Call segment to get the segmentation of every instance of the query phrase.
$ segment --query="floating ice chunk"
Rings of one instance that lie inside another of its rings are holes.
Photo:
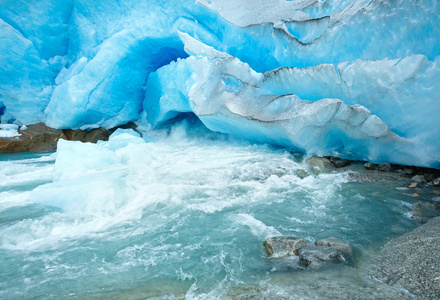
[[[69,180],[86,176],[91,173],[95,173],[105,169],[119,162],[117,156],[111,151],[106,149],[99,145],[90,143],[84,143],[77,141],[69,141],[62,139],[58,140],[57,153],[57,157],[53,172],[53,180],[56,182]]]

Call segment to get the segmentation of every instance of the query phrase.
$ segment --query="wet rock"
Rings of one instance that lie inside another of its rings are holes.
[[[311,246],[309,247],[303,248],[299,250],[299,255],[300,263],[306,267],[313,266],[320,266],[323,262],[340,261],[340,255],[336,249],[330,247],[322,246]]]
[[[336,168],[340,168],[345,167],[349,165],[350,165],[350,161],[343,159],[339,160],[337,160],[333,162],[333,164]]]
[[[429,182],[434,180],[435,178],[434,174],[428,173],[429,174],[424,174],[424,176],[423,176],[426,181]]]
[[[419,186],[421,184],[415,183],[417,182],[413,182],[409,184],[408,187],[409,188],[415,188]]]
[[[425,176],[419,175],[415,175],[417,176],[413,176],[411,179],[411,182],[420,183],[425,183],[427,182],[424,177]]]
[[[403,235],[391,241],[372,259],[365,264],[365,268],[368,274],[381,281],[394,287],[403,288],[416,295],[418,299],[440,299],[440,216],[434,219],[410,232]]]
[[[57,141],[61,138],[66,138],[62,130],[59,130],[48,127],[42,123],[37,124],[29,125],[26,129],[17,131],[22,135],[20,136],[12,138],[0,138],[0,153],[32,152],[51,152],[56,151]]]
[[[397,174],[400,176],[406,176],[407,175],[402,169],[398,169],[393,172]]]
[[[58,139],[62,138],[68,140],[95,143],[100,140],[108,140],[111,131],[104,128],[99,128],[88,131],[89,130],[72,130],[68,129],[62,130],[51,128],[42,123],[40,123],[22,127],[24,129],[19,129],[18,131],[21,136],[10,138],[0,138],[0,153],[36,152],[52,152],[56,151]]]
[[[436,178],[438,179],[434,179],[432,183],[433,183],[434,186],[440,186],[440,178]]]
[[[374,170],[376,169],[376,165],[372,163],[368,162],[364,164],[365,169],[370,170]]]
[[[298,170],[295,171],[295,172],[298,177],[302,179],[303,179],[309,176],[309,173],[308,175],[307,171],[300,169]]]
[[[438,204],[427,203],[417,202],[412,205],[412,209],[413,219],[414,219],[419,222],[424,223],[428,221],[430,219],[434,217],[440,216],[440,205]]]
[[[316,168],[317,168],[322,172],[334,170],[334,166],[333,165],[330,161],[329,159],[321,157],[314,156],[306,160],[306,161],[311,167]]]
[[[392,172],[392,166],[388,163],[383,163],[378,165],[378,170],[384,172]]]
[[[406,173],[404,174],[411,175],[414,173],[414,170],[410,168],[405,168],[403,171]]]
[[[74,130],[66,129],[68,130],[63,130],[63,132],[68,140],[76,141],[87,142],[95,143],[100,140],[106,141],[109,139],[110,131],[104,128],[99,128],[88,131],[89,130]]]
[[[347,257],[352,255],[352,250],[348,243],[337,238],[333,237],[330,237],[325,239],[319,240],[315,242],[315,246],[323,246],[330,247],[336,250],[341,254]]]
[[[435,202],[439,202],[440,204],[440,197],[435,197],[431,199],[433,200],[431,201]]]
[[[329,157],[325,157],[327,158],[331,161],[329,162],[335,163],[337,161],[342,160],[340,158],[331,156]]]
[[[298,251],[303,248],[307,247],[307,243],[303,240],[293,236],[277,236],[279,237],[274,237],[264,240],[263,244],[268,256],[283,257],[293,255],[298,255]]]

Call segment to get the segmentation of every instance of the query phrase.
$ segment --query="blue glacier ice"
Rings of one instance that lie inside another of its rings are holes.
[[[183,113],[195,114],[209,129],[256,141],[290,147],[310,154],[329,155],[380,162],[385,161],[396,163],[440,168],[440,111],[438,85],[440,77],[440,34],[438,26],[440,19],[440,5],[438,1],[328,0],[271,1],[221,0],[150,1],[130,0],[113,1],[47,0],[29,3],[23,0],[8,0],[0,2],[0,106],[1,122],[22,125],[44,122],[49,126],[57,128],[90,129],[98,127],[112,128],[130,122],[139,122],[143,128],[153,129]]]

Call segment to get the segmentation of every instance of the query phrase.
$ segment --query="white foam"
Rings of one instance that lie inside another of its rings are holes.
[[[249,229],[253,235],[259,237],[264,238],[281,235],[281,233],[276,229],[274,227],[265,225],[262,221],[256,219],[256,218],[249,214],[237,214],[236,217],[236,223],[242,225],[249,227]]]
[[[276,202],[285,202],[287,191],[310,191],[323,199],[316,202],[320,216],[326,214],[325,203],[344,181],[344,176],[335,174],[312,176],[302,179],[296,175],[296,170],[306,167],[293,160],[288,152],[271,149],[263,145],[253,145],[195,137],[187,138],[186,126],[175,126],[167,136],[156,135],[156,141],[148,143],[132,131],[120,131],[111,136],[109,141],[95,144],[61,141],[57,151],[52,183],[42,185],[23,197],[24,201],[60,208],[62,212],[51,213],[35,220],[23,220],[3,230],[0,247],[17,250],[38,250],[62,247],[81,238],[107,236],[111,239],[112,228],[117,228],[127,223],[140,222],[144,212],[156,209],[157,205],[165,208],[165,215],[152,216],[144,227],[153,232],[158,231],[171,222],[171,232],[181,230],[183,216],[195,211],[205,214],[217,213],[230,209],[245,208],[267,202],[269,198]],[[12,174],[8,183],[47,177],[53,165],[36,164],[32,167],[6,162],[3,172],[6,179]],[[250,214],[242,213],[235,216],[234,224],[248,227],[253,235],[263,238],[280,234],[279,230],[265,224]],[[139,234],[146,231],[123,232],[118,233],[118,238]],[[49,160],[53,156],[39,159]],[[25,169],[26,173],[20,174]]]

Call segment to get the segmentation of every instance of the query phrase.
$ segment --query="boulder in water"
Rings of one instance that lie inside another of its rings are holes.
[[[412,209],[413,219],[414,219],[419,222],[424,223],[428,221],[431,218],[435,217],[440,216],[440,205],[438,204],[427,203],[417,202],[412,205]]]
[[[376,165],[372,163],[368,162],[364,164],[365,169],[370,170],[374,170],[376,169]]]
[[[379,171],[388,172],[392,172],[392,166],[388,163],[383,163],[378,165],[378,169]]]
[[[315,242],[315,246],[321,246],[330,247],[336,250],[341,254],[348,257],[352,255],[352,250],[348,243],[345,242],[337,238],[333,237],[330,237],[325,239],[319,240]]]
[[[317,168],[320,172],[329,172],[335,169],[333,165],[329,159],[322,157],[314,156],[310,158],[305,161],[313,168]]]
[[[282,257],[294,255],[298,255],[298,251],[303,248],[307,247],[307,243],[303,240],[293,236],[277,236],[279,237],[274,237],[264,240],[263,244],[268,255],[269,256]]]
[[[340,261],[340,256],[339,252],[335,249],[330,247],[324,246],[312,246],[300,249],[299,252],[300,263],[306,267],[312,266],[313,267],[319,267],[323,262]]]

